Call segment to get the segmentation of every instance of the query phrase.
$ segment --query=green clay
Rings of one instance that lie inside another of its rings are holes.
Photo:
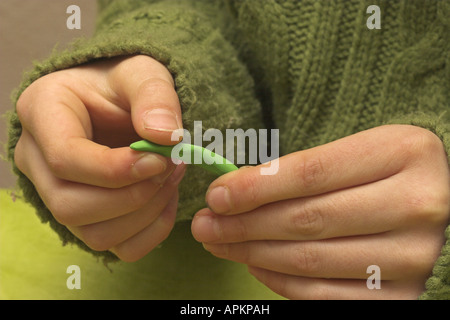
[[[156,153],[166,157],[179,160],[189,164],[197,165],[208,171],[220,176],[227,173],[238,169],[239,168],[225,158],[213,152],[202,147],[190,144],[182,143],[172,146],[165,146],[152,143],[146,140],[141,140],[130,145],[130,148],[137,151],[150,152]],[[190,153],[190,158],[184,154],[186,151]],[[177,152],[172,152],[175,147],[177,147]]]

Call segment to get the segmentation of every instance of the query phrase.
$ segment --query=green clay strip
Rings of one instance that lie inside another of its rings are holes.
[[[145,140],[141,140],[130,145],[130,148],[137,151],[151,152],[156,153],[169,158],[180,160],[186,163],[197,165],[208,171],[220,176],[224,174],[238,169],[239,168],[225,158],[202,147],[190,144],[180,143],[174,146],[162,146]],[[189,160],[183,155],[185,151],[189,152],[191,156]],[[180,152],[172,152],[176,146]],[[197,164],[199,158],[201,162]]]

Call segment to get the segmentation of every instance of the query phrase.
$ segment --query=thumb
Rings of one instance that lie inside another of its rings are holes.
[[[135,56],[125,60],[118,66],[118,70],[114,73],[117,80],[116,83],[120,83],[120,91],[131,108],[131,115],[134,128],[137,134],[144,139],[163,145],[173,145],[179,142],[181,139],[180,133],[183,126],[180,103],[174,86],[174,82],[171,74],[162,64],[150,57],[146,56]]]

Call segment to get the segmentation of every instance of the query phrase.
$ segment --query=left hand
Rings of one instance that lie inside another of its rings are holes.
[[[206,196],[209,208],[198,211],[192,223],[192,232],[197,241],[203,242],[205,249],[216,256],[249,265],[250,273],[275,292],[290,299],[416,299],[422,292],[445,240],[443,232],[449,221],[450,203],[449,165],[441,140],[428,130],[412,126],[393,125],[374,128],[315,148],[290,154],[279,159],[279,169],[276,175],[260,175],[261,166],[241,169],[218,178],[211,185]],[[381,278],[381,290],[368,290],[367,279],[372,275],[366,271],[371,264],[379,267]]]

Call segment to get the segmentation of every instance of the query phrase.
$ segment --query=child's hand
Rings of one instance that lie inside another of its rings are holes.
[[[130,143],[143,138],[162,144],[176,144],[171,139],[172,131],[182,127],[180,106],[171,75],[164,66],[148,56],[133,56],[102,61],[50,74],[37,80],[23,92],[17,104],[17,111],[24,130],[15,149],[15,160],[18,167],[34,184],[41,197],[56,219],[90,247],[98,251],[110,250],[124,261],[135,261],[145,255],[167,237],[173,226],[177,207],[177,186],[184,173],[184,166],[175,167],[172,162],[159,155],[138,153],[127,147]]]
[[[444,230],[449,220],[450,202],[449,169],[443,145],[437,136],[424,129],[411,126],[386,126],[376,128],[309,150],[297,152],[280,158],[278,174],[262,176],[258,167],[241,169],[218,178],[210,187],[206,199],[211,209],[205,209],[197,213],[192,224],[193,235],[213,254],[219,257],[247,264],[251,273],[275,292],[292,299],[312,299],[417,298],[421,292],[444,242]],[[365,282],[373,272],[367,273],[367,268],[372,265],[380,267],[381,290],[369,290]]]

